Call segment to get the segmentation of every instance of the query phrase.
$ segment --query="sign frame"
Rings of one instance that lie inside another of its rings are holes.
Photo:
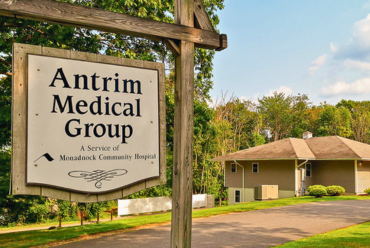
[[[15,43],[13,45],[13,64],[12,103],[12,148],[11,191],[13,195],[37,195],[50,197],[75,202],[98,202],[112,200],[121,198],[141,190],[166,183],[166,134],[165,79],[164,64],[160,63],[122,58],[97,54],[30,45]],[[71,190],[59,189],[55,186],[31,185],[26,183],[27,169],[27,114],[28,108],[27,104],[28,96],[28,54],[45,56],[66,59],[132,67],[138,68],[158,70],[159,112],[159,177],[143,180],[138,182],[115,190],[98,193],[89,194]]]

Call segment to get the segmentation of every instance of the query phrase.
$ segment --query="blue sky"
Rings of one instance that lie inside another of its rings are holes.
[[[211,92],[212,98],[221,98],[221,91],[240,98],[254,101],[276,90],[288,94],[307,94],[311,101],[317,105],[324,101],[334,104],[342,99],[363,100],[370,100],[370,0],[308,0],[304,1],[290,0],[225,0],[225,9],[218,12],[221,22],[218,30],[228,35],[228,48],[221,52],[217,52],[214,61],[214,86]]]

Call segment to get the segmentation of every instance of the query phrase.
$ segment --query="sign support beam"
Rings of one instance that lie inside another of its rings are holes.
[[[50,0],[0,0],[0,15],[19,18],[74,26],[81,27],[119,34],[129,35],[151,39],[160,41],[164,38],[176,40],[183,40],[195,43],[197,47],[209,49],[226,49],[225,45],[220,37],[221,35],[213,31],[200,29],[178,23],[173,24],[136,17],[125,14],[117,13],[96,8],[90,8],[72,4]]]
[[[194,43],[182,40],[179,45],[181,54],[176,56],[175,65],[176,69],[175,94],[174,147],[173,182],[172,211],[171,236],[171,248],[182,248],[191,247],[192,211],[192,192],[193,170],[193,116],[194,86]],[[175,0],[175,23],[192,27],[194,24],[194,14],[193,10],[194,4],[193,0]]]

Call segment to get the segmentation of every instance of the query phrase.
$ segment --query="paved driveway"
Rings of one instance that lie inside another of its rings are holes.
[[[193,219],[192,244],[192,248],[239,247],[269,247],[285,243],[294,240],[368,221],[370,221],[370,200],[362,200],[360,201],[344,201],[312,203],[300,205],[288,206],[262,210],[216,216],[202,219]],[[91,240],[70,243],[62,246],[76,248],[86,247],[91,248],[130,247],[157,248],[169,247],[170,233],[170,225],[161,226],[114,235]]]

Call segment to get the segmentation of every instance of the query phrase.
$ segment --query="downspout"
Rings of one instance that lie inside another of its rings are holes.
[[[295,194],[297,198],[298,196],[299,191],[298,186],[298,180],[299,180],[297,175],[298,169],[301,166],[307,163],[308,162],[308,158],[305,159],[307,160],[301,163],[302,164],[297,165],[298,160],[299,159],[295,160]]]
[[[354,164],[355,174],[355,195],[359,194],[358,193],[358,162],[356,159]]]
[[[244,185],[245,186],[244,184],[245,180],[244,179],[245,175],[244,170],[244,166],[243,166],[240,164],[235,160],[234,159],[234,163],[240,166],[241,168],[242,166],[243,172],[242,179],[243,177],[242,181],[243,193],[243,197],[242,198],[244,203],[244,198],[245,196],[244,195],[245,191],[244,193],[245,189]]]

